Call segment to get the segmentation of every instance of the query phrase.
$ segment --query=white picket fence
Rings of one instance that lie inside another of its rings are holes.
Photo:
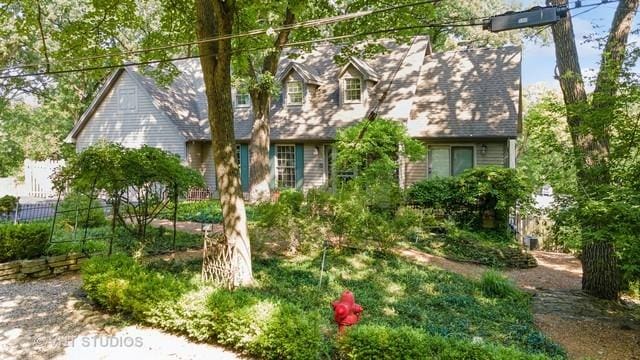
[[[64,165],[64,160],[53,160],[37,161],[26,159],[23,167],[24,181],[20,182],[14,177],[4,178],[0,178],[0,196],[6,195],[10,195],[22,197],[47,198],[53,197],[57,195],[54,189],[52,181],[52,177],[58,169]]]

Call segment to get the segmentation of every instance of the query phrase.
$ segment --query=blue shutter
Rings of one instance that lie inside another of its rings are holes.
[[[304,144],[295,144],[295,164],[296,186],[296,190],[302,190],[304,182]]]
[[[243,192],[248,192],[250,183],[249,174],[249,153],[248,144],[240,144],[240,165],[241,183]]]
[[[271,189],[275,189],[276,187],[276,145],[272,143],[269,148],[270,170],[271,174],[270,179],[270,185]]]

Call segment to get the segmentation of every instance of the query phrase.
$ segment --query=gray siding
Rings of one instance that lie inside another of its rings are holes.
[[[210,143],[202,142],[191,142],[187,144],[187,162],[189,166],[196,170],[204,177],[206,185],[214,192],[216,189],[216,182]]]
[[[483,166],[492,165],[507,166],[507,159],[508,155],[506,147],[506,141],[499,143],[483,143],[487,146],[487,150],[485,155],[480,153],[480,148],[481,144],[476,144],[476,152],[477,156],[476,163],[477,166]]]
[[[438,142],[432,143],[426,142],[425,145],[432,145],[445,146],[449,145],[454,146],[460,145],[467,146],[475,146],[475,151],[474,158],[476,167],[486,166],[490,165],[507,166],[508,153],[506,147],[506,140],[501,142],[473,142],[475,143],[463,142],[448,143]],[[405,163],[405,188],[411,185],[428,177],[428,155],[423,160]],[[485,154],[481,154],[481,147],[483,144],[487,146],[487,150]]]
[[[304,144],[304,182],[303,189],[306,190],[325,186],[323,146],[318,144],[318,150],[316,155],[316,145],[312,144]]]
[[[180,156],[182,160],[186,162],[185,139],[166,115],[155,107],[150,97],[142,87],[127,73],[123,72],[117,82],[78,135],[76,139],[76,150],[80,151],[101,141],[119,143],[126,147],[137,148],[145,144],[171,152]],[[121,110],[118,101],[118,94],[120,90],[134,92],[135,98],[135,108],[130,110]]]

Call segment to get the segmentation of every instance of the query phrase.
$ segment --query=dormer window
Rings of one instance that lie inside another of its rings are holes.
[[[362,99],[362,82],[360,78],[344,78],[344,95],[345,103],[360,103]]]
[[[248,93],[244,93],[238,92],[235,97],[236,107],[249,107],[250,105],[250,97]]]
[[[302,81],[288,81],[286,88],[287,101],[287,105],[303,105],[303,86]]]

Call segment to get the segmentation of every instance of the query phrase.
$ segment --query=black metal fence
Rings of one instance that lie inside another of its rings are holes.
[[[44,221],[54,219],[56,201],[52,200],[50,201],[45,201],[34,203],[28,203],[26,204],[18,203],[13,211],[6,213],[0,214],[0,221],[15,223],[21,223],[37,221]]]

